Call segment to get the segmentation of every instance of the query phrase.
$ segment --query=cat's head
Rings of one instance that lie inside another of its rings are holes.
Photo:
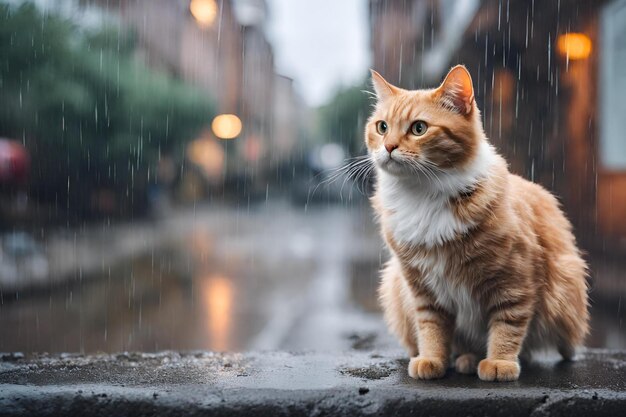
[[[408,91],[391,85],[379,74],[372,70],[372,79],[377,98],[375,109],[366,126],[365,140],[369,152],[376,165],[384,171],[397,177],[426,176],[443,172],[462,169],[473,160],[484,137],[479,111],[475,103],[471,76],[463,65],[452,68],[441,85],[437,89]]]

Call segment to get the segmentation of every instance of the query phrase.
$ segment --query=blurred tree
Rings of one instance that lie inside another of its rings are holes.
[[[88,214],[97,190],[113,191],[121,216],[145,209],[145,195],[148,182],[155,180],[154,168],[162,153],[182,157],[183,144],[197,135],[214,114],[212,101],[173,77],[149,70],[133,57],[134,45],[132,37],[115,29],[90,33],[55,15],[43,14],[34,5],[27,3],[19,7],[0,3],[0,135],[22,140],[32,154],[31,188],[35,199],[44,202],[53,202],[64,209],[68,219],[81,219]]]
[[[365,148],[363,134],[364,136],[364,127],[371,110],[370,106],[374,103],[372,95],[368,93],[371,89],[367,82],[363,82],[361,85],[343,89],[337,92],[330,102],[319,109],[319,123],[321,136],[328,142],[334,142],[342,144],[351,155],[356,155],[363,154]]]

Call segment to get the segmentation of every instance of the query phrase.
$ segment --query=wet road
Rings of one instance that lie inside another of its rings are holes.
[[[295,210],[286,203],[249,209],[212,208],[198,209],[191,220],[193,227],[181,226],[182,235],[170,237],[168,248],[139,256],[124,264],[105,268],[95,277],[78,277],[58,287],[3,296],[0,312],[0,351],[79,352],[179,349],[207,349],[219,351],[255,349],[332,349],[348,347],[355,332],[369,334],[380,331],[382,327],[378,314],[364,311],[351,299],[349,278],[354,262],[372,262],[372,269],[359,278],[373,289],[376,282],[380,245],[370,224],[370,216],[367,208],[350,210],[338,207]]]
[[[344,350],[352,347],[363,348],[397,346],[386,334],[376,303],[377,271],[385,255],[367,206],[355,206],[350,209],[338,206],[297,209],[285,203],[241,209],[229,208],[198,208],[191,218],[181,219],[180,235],[169,231],[168,244],[122,264],[104,268],[94,277],[80,276],[54,288],[3,295],[0,306],[0,351],[49,352],[96,352],[179,350],[205,349],[219,351],[266,350]],[[596,347],[626,348],[626,332],[622,323],[624,313],[620,305],[596,303],[594,313],[593,333],[588,345]]]

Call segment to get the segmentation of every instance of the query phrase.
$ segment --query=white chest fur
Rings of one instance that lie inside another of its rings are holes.
[[[459,235],[465,233],[475,225],[459,220],[453,213],[449,203],[450,197],[473,188],[478,181],[487,176],[497,156],[490,144],[485,140],[480,143],[477,154],[469,165],[462,169],[455,169],[438,176],[425,179],[401,179],[381,170],[377,171],[380,181],[379,190],[382,204],[389,214],[386,220],[395,240],[401,244],[410,245],[423,245],[427,247],[433,247],[453,239]]]
[[[438,303],[448,311],[456,314],[456,327],[470,339],[477,340],[486,335],[486,323],[478,300],[474,299],[467,287],[448,278],[446,274],[450,262],[456,261],[448,258],[446,256],[433,251],[424,256],[416,256],[411,263],[413,267],[419,268],[423,275],[424,282],[435,297]]]
[[[482,178],[488,175],[496,157],[495,151],[487,142],[483,141],[474,160],[466,169],[451,172],[432,185],[401,179],[379,169],[379,191],[382,205],[386,210],[385,223],[397,243],[410,247],[419,245],[431,249],[457,237],[471,229],[475,224],[463,222],[455,216],[449,204],[450,197],[456,193],[470,189]],[[421,269],[426,284],[435,296],[438,302],[448,310],[456,314],[457,328],[473,339],[482,338],[486,333],[486,324],[478,301],[473,298],[468,288],[448,278],[445,274],[451,269],[449,263],[458,260],[448,258],[440,251],[432,250],[415,257],[411,262],[411,266]]]
[[[395,240],[400,244],[413,245],[424,245],[428,247],[436,246],[454,238],[460,233],[465,233],[472,226],[457,219],[450,209],[448,202],[449,198],[445,195],[432,195],[416,190],[409,189],[402,181],[392,177],[388,174],[380,172],[381,179],[380,189],[382,205],[390,212],[387,218],[388,226],[392,232]]]

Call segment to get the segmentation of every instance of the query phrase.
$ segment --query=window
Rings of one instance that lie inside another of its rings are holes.
[[[626,120],[624,116],[626,85],[626,28],[626,1],[619,0],[608,4],[603,11],[601,20],[602,34],[602,45],[600,70],[602,75],[601,93],[600,124],[601,141],[600,145],[602,166],[609,170],[626,171]]]

